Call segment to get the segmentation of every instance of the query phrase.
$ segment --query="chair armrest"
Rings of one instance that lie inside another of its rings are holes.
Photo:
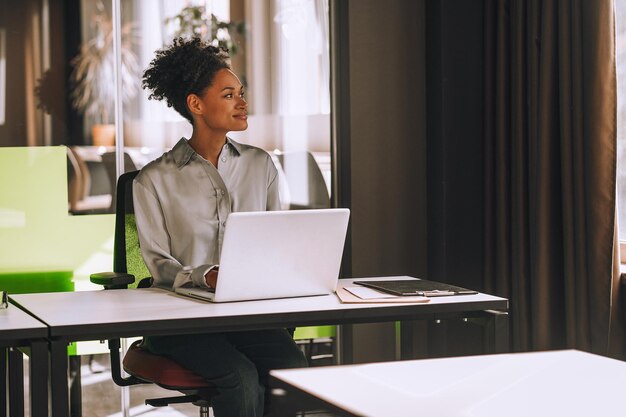
[[[105,289],[124,289],[128,287],[128,285],[134,283],[135,279],[134,275],[126,273],[108,272],[101,272],[99,273],[95,273],[90,275],[90,281],[95,284],[103,285]]]
[[[132,375],[125,377],[122,376],[121,368],[120,351],[120,339],[109,339],[108,342],[110,352],[111,362],[111,376],[116,385],[121,386],[121,387],[147,383],[147,382],[140,379]]]

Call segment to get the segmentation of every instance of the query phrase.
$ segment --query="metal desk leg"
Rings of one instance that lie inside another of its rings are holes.
[[[24,416],[24,383],[23,374],[24,370],[23,365],[23,354],[18,348],[10,348],[8,357],[9,363],[9,415],[12,417],[19,417]]]
[[[6,417],[7,405],[7,383],[6,385],[7,377],[7,349],[4,347],[0,347],[0,417]]]
[[[486,336],[486,346],[493,351],[489,353],[503,353],[510,352],[509,331],[509,317],[508,312],[495,310],[486,310],[487,315]]]
[[[396,360],[407,360],[429,358],[429,342],[428,327],[433,318],[400,321],[399,334],[396,338],[398,347],[396,354]]]
[[[30,393],[31,417],[48,417],[48,348],[47,341],[43,340],[36,340],[31,342],[30,367]]]
[[[396,351],[396,360],[408,360],[416,358],[420,356],[416,350],[416,345],[415,341],[417,337],[417,322],[405,320],[406,321],[400,321],[399,332],[399,342],[397,334],[396,341],[398,347]]]
[[[67,349],[68,343],[63,340],[50,340],[50,360],[52,408],[52,415],[55,417],[69,417],[69,400],[68,377],[68,360]]]
[[[71,417],[82,417],[82,402],[81,365],[81,357],[77,355],[73,355],[69,357],[70,390],[70,409]]]
[[[337,336],[335,346],[336,351],[335,356],[337,359],[337,364],[352,364],[354,360],[353,357],[353,329],[352,325],[348,324],[349,325],[337,325]]]

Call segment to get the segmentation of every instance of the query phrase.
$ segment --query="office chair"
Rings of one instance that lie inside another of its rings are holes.
[[[106,213],[111,205],[110,195],[90,195],[92,181],[90,171],[87,164],[73,147],[67,147],[68,185],[68,208],[70,213],[75,214],[99,214]]]
[[[114,382],[120,386],[130,386],[145,383],[153,383],[169,390],[181,391],[184,396],[148,399],[144,403],[156,407],[166,406],[175,403],[191,402],[200,407],[200,417],[208,416],[211,399],[216,393],[215,387],[193,372],[184,368],[168,358],[153,354],[141,346],[141,341],[134,341],[123,358],[123,369],[131,376],[122,378],[120,364],[120,339],[109,340],[109,347],[111,358],[111,371]],[[132,171],[121,175],[117,183],[116,196],[116,215],[114,241],[114,272],[103,272],[90,275],[91,282],[104,286],[105,290],[112,290],[126,288],[145,288],[151,285],[152,279],[141,256],[138,239],[133,206],[132,183],[139,171]]]
[[[110,185],[112,197],[110,207],[108,211],[110,213],[116,213],[117,198],[116,197],[117,193],[116,182],[117,175],[116,168],[116,152],[105,152],[102,156],[102,162],[104,165]],[[126,152],[124,152],[124,168],[125,172],[137,171],[137,168],[131,156]]]
[[[328,190],[322,173],[312,154],[307,151],[289,151],[282,153],[277,153],[276,156],[284,172],[289,191],[290,201],[289,209],[313,209],[326,208],[330,207],[330,199]]]

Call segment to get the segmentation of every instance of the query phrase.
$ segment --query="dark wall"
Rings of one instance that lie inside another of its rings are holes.
[[[425,9],[427,21],[426,28],[427,131],[428,141],[427,150],[428,240],[428,275],[430,279],[452,283],[482,290],[483,260],[483,100],[482,2],[459,0],[427,0]]]
[[[409,274],[478,288],[482,288],[483,256],[483,138],[482,3],[460,0],[393,1],[355,0],[337,2],[341,8],[337,44],[342,50],[334,55],[339,76],[335,87],[338,98],[333,111],[339,128],[334,132],[338,159],[338,204],[352,208],[350,250],[347,254],[346,276]]]
[[[426,244],[426,130],[424,46],[424,1],[406,0],[381,1],[377,0],[341,1],[335,3],[339,8],[334,34],[335,47],[342,49],[333,54],[339,73],[333,86],[338,97],[332,112],[339,126],[334,135],[337,148],[338,172],[338,205],[351,208],[350,245],[345,257],[344,276],[414,275],[424,277],[427,269]],[[355,361],[393,359],[395,354],[394,329],[392,325],[354,327]]]
[[[334,2],[334,133],[337,173],[335,180],[335,203],[352,209],[350,236],[344,264],[344,276],[412,275],[481,289],[483,268],[482,103],[482,2],[459,0],[398,0],[381,2],[376,0],[342,0]],[[355,345],[352,353],[356,362],[395,359],[394,328],[388,325],[368,325],[352,327]],[[472,330],[451,327],[449,354],[464,340],[469,346],[480,334]]]
[[[341,52],[349,58],[349,74],[340,90],[350,108],[344,122],[350,126],[338,138],[347,163],[339,166],[340,174],[346,181],[339,203],[351,207],[351,276],[361,276],[399,274],[423,275],[426,271],[426,216],[426,178],[424,36],[423,3],[410,0],[385,1],[383,8],[377,0],[348,1],[347,17],[349,30],[347,50]]]

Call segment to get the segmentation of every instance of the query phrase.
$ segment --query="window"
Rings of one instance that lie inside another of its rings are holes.
[[[616,49],[617,97],[617,202],[620,246],[620,253],[622,257],[622,263],[626,263],[626,0],[615,0]]]

